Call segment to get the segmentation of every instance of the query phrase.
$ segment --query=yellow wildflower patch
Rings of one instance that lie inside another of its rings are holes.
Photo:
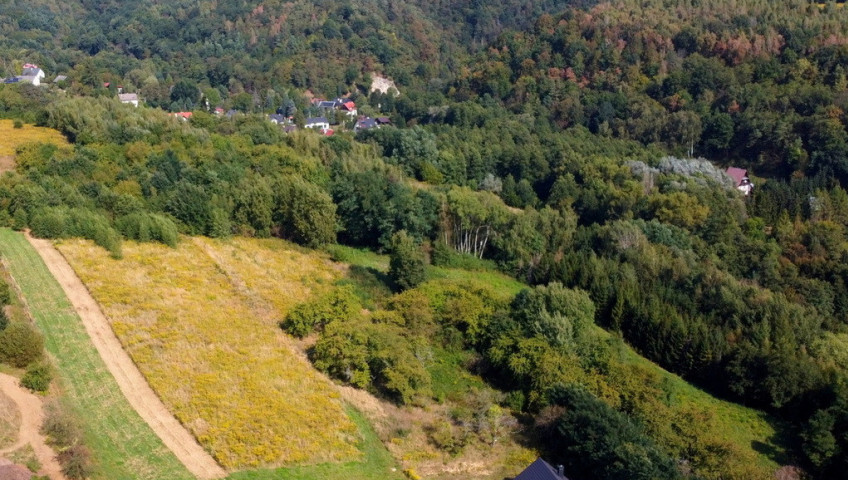
[[[337,276],[330,263],[316,255],[303,253],[278,240],[237,239],[230,240],[184,239],[176,250],[157,244],[123,243],[123,260],[113,260],[106,251],[88,241],[74,240],[58,246],[103,308],[122,344],[167,406],[221,464],[229,469],[352,460],[361,455],[355,447],[358,437],[356,426],[347,416],[333,384],[313,369],[307,360],[297,354],[290,340],[275,324],[295,304],[303,301]]]
[[[14,124],[13,120],[5,119],[0,119],[0,136],[3,140],[0,144],[0,157],[9,156],[14,156],[19,146],[30,143],[51,143],[61,147],[69,144],[63,135],[56,130],[48,128],[24,124],[21,128],[14,128]]]

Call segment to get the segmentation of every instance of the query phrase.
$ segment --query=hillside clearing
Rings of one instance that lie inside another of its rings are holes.
[[[82,420],[86,445],[91,449],[96,462],[92,480],[134,479],[145,480],[188,480],[194,478],[176,458],[128,403],[94,347],[82,324],[61,288],[41,259],[22,234],[6,229],[0,229],[0,249],[7,267],[18,286],[37,326],[44,335],[46,349],[54,357],[63,395]]]
[[[0,119],[0,136],[3,140],[0,144],[0,169],[14,169],[14,164],[9,164],[13,159],[19,146],[30,143],[51,143],[61,147],[69,145],[64,136],[59,132],[50,128],[40,127],[25,124],[20,128],[14,128],[14,121],[6,119]]]
[[[338,275],[326,260],[272,243],[237,238],[227,242],[201,239],[183,241],[176,250],[159,244],[124,243],[124,260],[112,260],[105,251],[89,242],[74,240],[58,245],[102,307],[123,345],[165,404],[219,462],[229,469],[354,461],[362,454],[356,449],[358,429],[345,412],[340,396],[330,381],[316,372],[291,346],[291,341],[276,325],[290,305],[306,299],[311,292]]]

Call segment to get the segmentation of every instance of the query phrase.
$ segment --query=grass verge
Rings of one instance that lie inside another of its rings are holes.
[[[3,228],[0,232],[0,251],[21,291],[37,326],[44,335],[46,349],[54,358],[64,395],[83,423],[86,444],[92,451],[95,461],[92,479],[188,480],[194,478],[160,440],[128,403],[91,342],[84,328],[60,286],[52,276],[37,253],[20,233]]]

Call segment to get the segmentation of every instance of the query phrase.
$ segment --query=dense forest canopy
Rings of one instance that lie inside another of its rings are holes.
[[[624,462],[653,479],[693,474],[673,467],[671,458],[692,462],[695,476],[722,478],[666,431],[613,379],[638,374],[615,362],[614,347],[588,333],[587,316],[659,364],[721,397],[768,411],[788,423],[792,458],[819,478],[836,478],[848,465],[848,392],[846,386],[848,331],[848,70],[848,12],[840,5],[793,0],[557,2],[306,2],[0,2],[0,75],[15,75],[26,61],[69,78],[57,88],[0,85],[0,115],[58,128],[75,144],[71,150],[30,144],[17,151],[17,170],[0,178],[0,221],[45,237],[85,236],[119,256],[122,238],[177,244],[178,234],[279,236],[313,248],[339,242],[398,254],[394,266],[419,277],[393,282],[430,300],[402,293],[375,318],[362,318],[344,297],[308,307],[285,325],[294,334],[320,333],[313,360],[327,373],[405,404],[433,394],[428,377],[405,351],[409,336],[476,355],[484,378],[510,392],[510,407],[533,416],[553,457],[596,449],[567,434],[580,421],[639,450],[650,465]],[[478,266],[481,259],[536,287],[508,301],[471,288],[472,299],[448,287],[422,286],[414,247],[424,243],[433,263]],[[345,118],[332,138],[301,131],[287,135],[264,115],[281,111],[296,118],[313,112],[309,96],[354,98],[363,113],[390,117],[395,126],[352,133]],[[754,195],[743,198],[724,171],[730,164],[756,173]],[[611,457],[573,465],[577,478],[614,478],[622,472],[603,469]],[[368,91],[372,74],[387,75],[403,90],[399,97]],[[140,93],[148,109],[121,105],[113,98],[115,85]],[[196,110],[189,123],[170,118],[160,110]],[[444,312],[448,300],[469,310],[454,319]],[[240,111],[232,119],[207,113],[218,106]]]

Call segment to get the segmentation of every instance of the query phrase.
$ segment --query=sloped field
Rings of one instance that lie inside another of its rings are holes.
[[[172,479],[187,480],[194,478],[164,445],[151,429],[129,404],[95,348],[83,325],[61,288],[37,253],[21,233],[0,228],[0,251],[8,269],[18,286],[37,327],[45,335],[45,345],[53,360],[59,374],[63,397],[71,408],[82,417],[86,444],[91,449],[96,462],[91,478],[97,480],[129,479],[150,480]]]
[[[276,325],[288,309],[337,276],[330,264],[317,256],[301,253],[277,241],[185,239],[176,250],[156,244],[124,243],[124,260],[112,260],[107,252],[89,242],[74,240],[58,246],[101,305],[121,342],[167,406],[221,464],[229,469],[352,460],[357,458],[357,428],[345,412],[336,389],[299,356]]]
[[[0,157],[9,156],[14,156],[18,147],[28,143],[50,143],[60,146],[65,146],[69,145],[67,141],[61,133],[55,130],[48,128],[29,125],[24,125],[20,128],[14,128],[14,121],[6,119],[0,119],[0,148]]]

